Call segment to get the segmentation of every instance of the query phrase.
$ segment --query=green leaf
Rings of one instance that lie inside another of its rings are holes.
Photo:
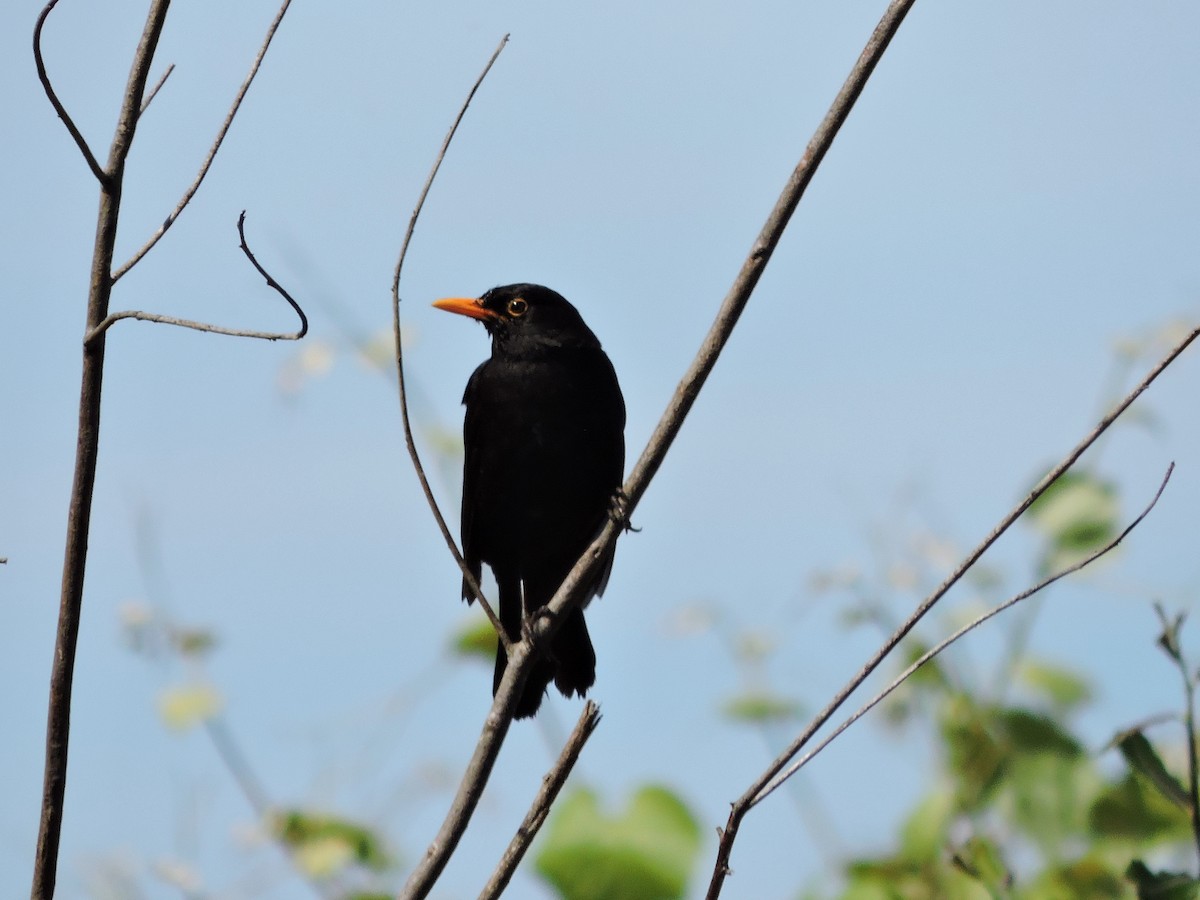
[[[171,637],[178,652],[185,657],[197,658],[205,656],[215,648],[217,642],[215,633],[205,629],[194,628],[190,629],[178,629],[173,631]]]
[[[1157,842],[1181,839],[1190,834],[1190,821],[1188,816],[1154,789],[1142,778],[1131,771],[1123,779],[1100,792],[1088,811],[1089,828],[1098,836],[1128,840],[1143,846]]]
[[[1117,741],[1117,745],[1130,768],[1142,775],[1157,788],[1161,795],[1186,812],[1191,812],[1191,798],[1186,789],[1167,769],[1153,747],[1140,730],[1133,730],[1122,735]]]
[[[725,715],[734,720],[757,725],[779,722],[789,722],[797,719],[801,712],[801,705],[794,700],[765,692],[747,692],[730,699],[723,704],[722,710]]]
[[[295,810],[286,810],[272,814],[268,824],[277,839],[292,848],[298,864],[312,877],[323,878],[335,875],[353,862],[373,871],[382,871],[390,865],[390,858],[383,848],[383,841],[368,827],[338,816]]]
[[[1155,608],[1164,629],[1157,640],[1158,646],[1162,649],[1177,663],[1183,663],[1182,648],[1180,637],[1180,631],[1187,615],[1181,612],[1170,618],[1160,605],[1155,604]]]
[[[952,792],[946,789],[933,788],[919,803],[903,824],[901,831],[901,852],[904,857],[922,863],[934,862],[942,858],[947,839],[947,833],[955,812],[954,796]]]
[[[1080,676],[1068,669],[1053,664],[1027,660],[1018,667],[1017,676],[1025,685],[1038,694],[1046,698],[1055,708],[1064,712],[1072,710],[1090,701],[1092,697],[1092,691],[1089,683]]]
[[[961,809],[968,810],[982,806],[1004,777],[1008,756],[1005,748],[987,726],[986,716],[968,697],[961,695],[949,701],[943,709],[941,724],[942,737],[947,749],[949,770],[956,783],[956,798]]]
[[[1103,860],[1093,855],[1088,855],[1076,861],[1048,869],[1030,883],[1022,895],[1031,898],[1051,898],[1055,900],[1123,900],[1127,895],[1127,887],[1119,872],[1113,871]]]
[[[905,683],[908,688],[920,687],[946,689],[951,685],[945,672],[936,658],[931,658],[913,673]],[[912,640],[904,645],[902,667],[906,668],[930,650],[930,646],[925,642],[918,640]]]
[[[987,900],[995,895],[989,891],[977,880],[942,858],[928,863],[919,863],[903,856],[896,856],[877,860],[860,860],[852,862],[847,868],[847,888],[840,896],[840,900]]]
[[[1200,882],[1193,877],[1184,873],[1162,872],[1155,873],[1150,870],[1139,860],[1133,860],[1126,871],[1126,877],[1136,885],[1138,900],[1196,900],[1200,895]]]
[[[753,664],[759,663],[768,658],[775,649],[776,643],[775,636],[767,632],[747,630],[737,635],[734,644],[733,651],[738,661]]]
[[[1088,760],[1046,752],[1029,754],[1016,754],[1009,769],[1009,776],[1002,788],[1003,806],[1020,831],[1032,839],[1047,858],[1059,858],[1076,844],[1086,829],[1086,800],[1096,792],[1097,775]]]
[[[647,786],[638,791],[623,814],[609,817],[601,811],[596,793],[584,788],[559,801],[547,827],[546,836],[536,860],[536,868],[564,900],[670,900],[684,896],[689,876],[700,847],[700,825],[676,794],[663,787]]]
[[[1082,472],[1069,471],[1060,476],[1028,510],[1029,522],[1047,538],[1047,546],[1038,567],[1042,574],[1053,572],[1080,561],[1116,537],[1118,509],[1116,489],[1113,484]]]
[[[996,713],[997,724],[1001,734],[1014,751],[1027,754],[1034,753],[1048,753],[1068,758],[1076,758],[1082,754],[1083,749],[1076,739],[1050,717],[1020,708],[1006,708]]]
[[[994,897],[1004,896],[1011,887],[1012,877],[1002,859],[998,847],[991,841],[976,834],[954,852],[951,859],[954,866],[977,881]]]
[[[210,685],[200,683],[171,686],[160,694],[158,703],[160,715],[167,727],[177,731],[185,731],[215,716],[223,707],[223,700],[219,692]]]
[[[494,628],[486,616],[481,613],[474,616],[460,627],[451,640],[452,650],[458,655],[469,658],[480,658],[491,664],[497,652],[498,640]]]

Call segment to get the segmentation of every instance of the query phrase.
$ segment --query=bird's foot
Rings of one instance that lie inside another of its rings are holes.
[[[536,648],[540,643],[540,637],[537,632],[537,627],[540,620],[552,620],[555,615],[546,607],[541,607],[523,617],[521,625],[521,638]]]
[[[550,651],[550,642],[543,640],[538,633],[538,624],[543,619],[552,620],[554,615],[547,606],[540,606],[521,620],[521,640],[526,641],[539,653],[549,660],[554,661],[554,656]]]
[[[608,516],[626,532],[640,532],[641,529],[632,525],[629,512],[630,499],[623,489],[618,488],[609,500]]]

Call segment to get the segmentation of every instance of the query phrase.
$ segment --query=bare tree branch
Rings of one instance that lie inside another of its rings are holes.
[[[1158,362],[1138,386],[1122,399],[1064,459],[1042,478],[1028,496],[1014,507],[985,539],[965,558],[951,575],[931,594],[920,603],[916,609],[857,674],[810,723],[803,733],[768,767],[760,778],[734,803],[719,846],[717,863],[707,896],[708,900],[716,900],[728,870],[729,854],[741,820],[757,801],[765,786],[773,780],[883,660],[941,598],[945,595],[1012,524],[1069,468],[1200,334],[1200,327],[1189,333]]]
[[[40,79],[48,96],[100,182],[100,198],[90,275],[83,357],[75,466],[68,512],[59,613],[49,691],[43,793],[31,891],[32,900],[50,900],[54,896],[67,775],[73,674],[79,633],[92,501],[97,467],[105,348],[105,329],[115,277],[111,273],[126,163],[144,105],[147,79],[170,5],[168,0],[151,0],[144,29],[133,57],[106,166],[101,169],[58,100],[45,73],[40,44],[42,26],[57,0],[51,0],[39,16],[34,33],[34,53]],[[303,314],[282,289],[274,285],[289,301],[303,320]],[[261,273],[248,248],[243,248]]]
[[[536,656],[533,644],[526,639],[512,645],[505,673],[495,693],[493,703],[484,721],[480,737],[441,827],[410,875],[399,896],[403,900],[424,898],[433,887],[465,831],[484,789],[511,723],[533,660]]]
[[[547,817],[551,807],[573,768],[585,744],[599,723],[601,716],[595,703],[589,700],[554,765],[543,778],[543,783],[528,812],[501,858],[497,868],[479,896],[479,900],[491,900],[500,896],[507,887],[514,873]]]
[[[102,335],[98,340],[84,343],[76,459],[68,515],[60,607],[50,682],[43,794],[32,886],[32,900],[51,900],[54,894],[66,783],[74,663],[79,632],[91,510],[98,454],[101,399],[105,342]],[[88,332],[107,316],[112,286],[109,270],[113,256],[125,163],[134,137],[149,70],[165,21],[170,0],[152,0],[142,35],[134,55],[104,176],[100,178],[100,199],[89,285],[87,328]],[[35,38],[52,3],[39,19]],[[52,95],[51,102],[62,112]]]
[[[38,16],[33,34],[33,51],[38,77],[49,100],[59,117],[63,122],[97,180],[103,185],[107,184],[111,176],[101,167],[81,133],[59,99],[53,88],[45,67],[41,45],[41,36],[45,21],[59,0],[49,0]]]
[[[169,64],[153,87],[148,91],[142,103],[139,113],[139,117],[144,114],[151,103],[157,94],[175,69],[175,63]]]
[[[754,796],[748,807],[752,808],[765,799],[831,743],[838,736],[910,678],[917,670],[974,629],[1015,605],[1043,590],[1061,579],[1085,568],[1117,547],[1146,517],[1156,505],[1167,485],[1174,469],[1173,461],[1169,466],[1153,498],[1140,514],[1115,538],[1089,555],[1003,602],[964,625],[921,655],[887,686],[842,723],[810,751],[795,761],[766,785]]]
[[[393,331],[398,379],[400,410],[406,446],[424,494],[443,537],[458,565],[469,588],[492,624],[504,652],[509,652],[511,643],[492,606],[485,597],[476,577],[464,559],[435,498],[416,447],[409,419],[403,357],[399,286],[402,269],[420,213],[452,140],[474,96],[509,40],[507,33],[500,41],[466,97],[442,144],[412,212],[401,246],[392,282]]]
[[[208,172],[223,141],[254,79],[269,48],[270,44],[292,0],[284,0],[268,30],[246,78],[241,86],[209,151],[198,173],[173,210],[147,242],[125,263],[112,273],[111,279],[114,284],[138,263],[160,240],[195,195]]]
[[[894,0],[867,44],[847,80],[810,141],[727,294],[697,354],[677,388],[655,430],[617,498],[620,512],[612,516],[563,582],[543,614],[534,621],[530,629],[534,642],[542,644],[565,617],[564,613],[582,602],[584,590],[613,542],[628,525],[629,518],[661,464],[750,297],[803,194],[913,0]],[[535,653],[527,638],[513,645],[507,666],[473,754],[443,824],[412,873],[400,896],[404,898],[424,897],[436,881],[462,835],[489,776]]]
[[[137,311],[123,311],[110,314],[86,335],[85,344],[94,341],[116,322],[125,319],[131,319],[178,326],[203,332],[273,341],[302,339],[307,333],[308,325],[307,317],[297,302],[263,267],[249,248],[244,233],[245,210],[239,216],[237,225],[241,249],[255,269],[266,279],[268,286],[275,290],[289,303],[300,319],[301,327],[295,332],[285,333],[235,329],[159,314]]]

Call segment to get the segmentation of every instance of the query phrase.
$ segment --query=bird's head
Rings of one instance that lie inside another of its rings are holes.
[[[577,311],[566,299],[556,292],[541,285],[521,283],[492,288],[478,298],[445,298],[433,302],[436,308],[481,320],[493,339],[494,349],[502,355],[525,356],[567,347],[600,347],[599,342]]]

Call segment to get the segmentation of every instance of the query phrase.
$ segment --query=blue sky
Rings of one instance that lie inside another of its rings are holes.
[[[265,864],[263,897],[306,897],[279,861],[237,843],[252,815],[200,732],[168,734],[154,706],[160,690],[191,673],[141,660],[121,643],[122,605],[154,602],[221,639],[204,674],[226,696],[226,719],[276,800],[335,809],[379,824],[410,860],[431,836],[488,705],[489,667],[452,661],[445,640],[464,619],[455,575],[406,462],[391,385],[349,352],[345,323],[372,335],[390,322],[388,290],[399,240],[432,157],[464,94],[503,33],[513,37],[468,115],[420,222],[402,285],[415,418],[446,511],[457,509],[456,463],[434,450],[460,424],[462,384],[488,348],[481,328],[429,308],[431,299],[525,279],[547,283],[575,301],[614,359],[628,401],[630,458],[641,449],[776,196],[882,10],[883,3],[325,4],[296,0],[202,191],[167,237],[116,289],[113,308],[140,308],[238,327],[290,329],[292,318],[238,255],[234,222],[243,208],[254,249],[311,314],[311,347],[329,349],[333,366],[289,393],[279,387],[304,347],[230,339],[125,321],[110,332],[101,453],[77,678],[60,896],[83,896],[95,867],[115,859],[141,873],[163,858],[187,861],[214,890]],[[704,871],[729,804],[770,758],[760,735],[724,723],[717,706],[746,683],[728,645],[746,630],[770,636],[775,648],[758,678],[816,708],[870,653],[877,636],[838,626],[847,598],[809,592],[812,573],[857,563],[865,572],[919,560],[911,534],[928,530],[964,549],[980,539],[1038,475],[1091,427],[1111,395],[1115,345],[1200,316],[1200,67],[1193,52],[1200,11],[1193,3],[917,3],[818,174],[710,382],[622,542],[608,594],[589,613],[600,659],[596,695],[605,715],[578,772],[616,804],[647,780],[678,789],[705,825]],[[6,123],[0,392],[0,706],[6,736],[0,773],[0,894],[27,892],[41,780],[41,749],[73,446],[81,334],[96,185],[38,87],[28,43],[38,6],[19,1],[0,8],[0,104]],[[1093,464],[1121,486],[1126,516],[1142,506],[1172,459],[1179,467],[1162,504],[1111,564],[1047,597],[1036,622],[1034,651],[1081,668],[1097,681],[1100,702],[1080,724],[1095,747],[1128,722],[1176,704],[1174,675],[1158,657],[1150,600],[1190,609],[1199,581],[1194,510],[1200,506],[1199,356],[1193,347],[1143,400],[1144,425],[1118,428]],[[155,228],[193,176],[275,10],[259,1],[177,5],[157,57],[177,69],[145,117],[130,162],[117,256],[124,260]],[[926,786],[928,745],[865,722],[811,769],[810,780],[847,848],[882,846],[892,820]],[[63,2],[46,27],[45,56],[63,100],[103,160],[143,11]],[[517,728],[439,897],[476,893],[553,755],[539,726]],[[729,896],[781,897],[833,868],[782,796],[751,814],[736,850]],[[1023,531],[1004,539],[992,559],[1016,590],[1027,582],[1032,539]],[[148,583],[139,561],[138,522],[152,529],[166,589]],[[985,683],[997,639],[981,634],[960,649]],[[683,635],[671,624],[695,607],[717,610],[713,629]],[[899,589],[881,598],[899,616],[914,602]],[[565,729],[577,707],[555,701],[552,718]],[[952,620],[974,599],[961,592],[940,615]]]

